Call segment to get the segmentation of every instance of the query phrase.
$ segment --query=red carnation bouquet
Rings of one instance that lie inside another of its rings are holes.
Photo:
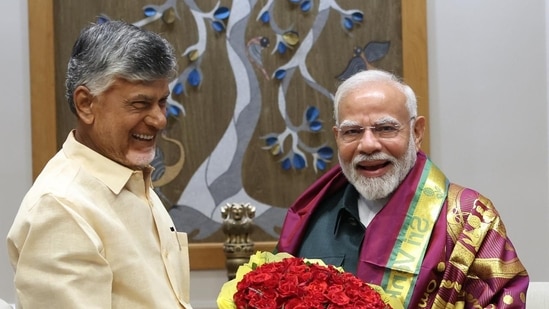
[[[381,287],[365,283],[352,274],[345,272],[340,268],[325,264],[320,260],[297,258],[285,253],[274,254],[267,252],[258,252],[250,258],[249,262],[239,267],[237,271],[236,278],[224,284],[217,300],[218,308],[223,309],[327,309],[351,308],[360,309],[399,309],[403,308],[402,304],[396,299],[384,293]]]

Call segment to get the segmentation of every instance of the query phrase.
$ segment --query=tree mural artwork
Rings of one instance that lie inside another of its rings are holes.
[[[401,74],[402,64],[400,21],[400,1],[337,0],[244,0],[222,1],[168,0],[161,4],[147,4],[141,7],[143,18],[130,22],[140,27],[157,27],[169,36],[180,56],[180,73],[170,84],[172,95],[169,100],[168,127],[161,138],[153,165],[155,169],[153,176],[155,190],[163,199],[179,231],[187,232],[191,242],[219,241],[222,237],[221,206],[240,201],[255,206],[255,229],[262,240],[276,240],[287,208],[302,190],[338,161],[332,130],[332,101],[336,85],[357,71],[378,67]],[[99,15],[98,22],[122,17],[108,10]],[[200,156],[194,151],[209,143]],[[209,125],[217,128],[215,133],[208,133]],[[178,42],[178,36],[186,38]]]

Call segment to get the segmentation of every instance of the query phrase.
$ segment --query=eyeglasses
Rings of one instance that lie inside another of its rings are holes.
[[[388,139],[396,137],[404,128],[402,125],[394,123],[382,123],[371,126],[347,125],[340,126],[337,130],[338,132],[338,136],[343,142],[350,143],[362,139],[365,132],[368,128],[373,133],[376,138],[384,139]],[[411,117],[410,120],[411,121],[416,117]]]

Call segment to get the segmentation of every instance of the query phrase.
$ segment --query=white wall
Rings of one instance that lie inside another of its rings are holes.
[[[430,110],[431,156],[452,181],[474,188],[492,200],[502,217],[508,233],[533,281],[549,281],[549,248],[546,244],[549,235],[548,130],[548,94],[547,43],[549,39],[546,25],[548,0],[533,0],[526,2],[511,0],[472,0],[446,1],[428,0],[428,15]]]
[[[0,299],[4,299],[9,302],[14,302],[13,273],[7,255],[5,239],[20,202],[32,181],[30,126],[30,93],[29,78],[27,0],[4,0],[2,4],[4,13],[0,19],[0,86],[2,113],[0,124],[0,139],[2,143],[2,148],[0,152],[0,160],[2,164],[0,178],[0,286]]]
[[[549,143],[548,114],[549,98],[547,92],[549,65],[549,31],[546,20],[549,15],[549,0],[530,0],[526,6],[523,1],[507,0],[452,0],[446,1],[428,0],[428,13],[431,157],[453,181],[475,188],[492,200],[501,213],[509,234],[534,281],[549,281],[549,247],[546,240],[549,235]],[[0,90],[4,112],[0,126],[0,132],[3,143],[0,160],[3,164],[0,180],[0,192],[2,197],[0,223],[0,241],[3,242],[21,199],[31,183],[31,158],[27,7],[27,0],[3,0],[3,17],[0,21],[0,36],[3,45],[0,51]],[[203,271],[191,273],[192,297],[195,308],[213,307],[213,301],[221,284],[225,279],[225,271]],[[14,303],[13,273],[9,265],[5,245],[0,245],[0,297]]]

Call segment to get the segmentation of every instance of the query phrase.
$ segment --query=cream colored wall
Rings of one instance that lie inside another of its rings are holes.
[[[475,188],[492,199],[504,219],[510,235],[534,281],[549,281],[549,248],[546,241],[549,234],[549,199],[548,114],[549,98],[547,94],[549,34],[547,23],[549,0],[530,0],[527,5],[515,0],[472,0],[446,1],[428,0],[428,11],[431,156],[452,180]],[[0,180],[1,197],[0,238],[4,239],[15,215],[19,202],[31,183],[30,110],[28,65],[27,0],[4,0],[0,29],[2,44],[0,51],[0,89],[3,112],[0,117],[0,132],[3,143],[0,160],[3,164]],[[195,271],[191,273],[192,297],[196,309],[215,308],[214,298],[225,277],[225,271]],[[14,303],[13,273],[8,263],[5,245],[0,245],[0,298]],[[535,285],[542,294],[548,285]]]

